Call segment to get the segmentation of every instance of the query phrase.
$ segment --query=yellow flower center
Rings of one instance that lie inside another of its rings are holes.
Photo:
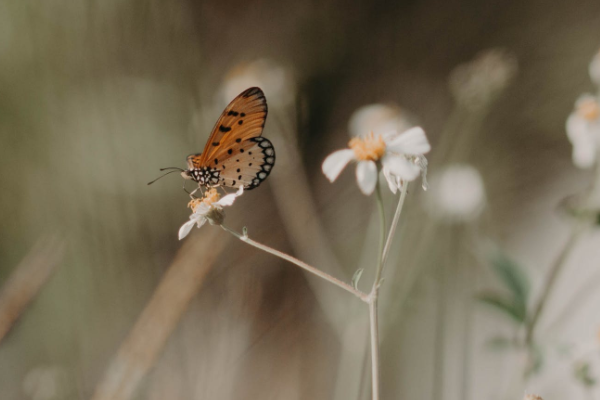
[[[373,132],[363,138],[354,138],[349,141],[349,146],[354,152],[356,159],[360,161],[378,161],[385,154],[386,145],[381,135],[375,136]]]
[[[600,117],[600,106],[595,99],[587,99],[580,103],[577,107],[577,112],[580,116],[589,121],[594,121]]]
[[[210,190],[206,191],[203,198],[199,199],[193,199],[188,203],[188,207],[192,209],[193,212],[196,212],[197,207],[204,202],[205,205],[210,207],[215,202],[219,201],[220,197],[219,193],[218,193],[216,188],[211,188]]]

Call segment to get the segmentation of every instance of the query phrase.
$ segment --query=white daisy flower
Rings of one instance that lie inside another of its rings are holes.
[[[475,220],[483,211],[486,201],[486,195],[483,180],[478,170],[471,166],[466,164],[455,164],[447,167],[440,171],[431,178],[431,195],[427,197],[425,204],[430,215],[437,219],[449,222],[467,222]]]
[[[326,177],[333,183],[348,163],[352,160],[357,161],[356,175],[359,188],[366,196],[374,192],[378,178],[378,166],[382,167],[391,190],[395,193],[403,181],[412,181],[420,175],[425,165],[423,154],[430,152],[430,145],[422,128],[416,127],[399,134],[395,132],[382,135],[375,135],[372,131],[369,135],[362,137],[356,137],[350,140],[348,149],[340,150],[333,153],[324,160],[322,170]]]
[[[576,166],[580,168],[588,168],[592,166],[596,163],[600,146],[600,105],[597,97],[588,94],[584,94],[577,100],[574,110],[567,119],[566,126],[567,135],[573,146],[573,161]]]
[[[596,53],[589,66],[589,73],[592,80],[595,84],[600,86],[600,51]]]
[[[221,198],[216,188],[207,190],[203,198],[193,200],[187,205],[193,210],[193,214],[190,216],[190,220],[182,225],[179,231],[179,240],[185,238],[189,233],[195,224],[200,228],[208,221],[211,225],[219,225],[223,222],[224,216],[223,206],[230,206],[234,203],[235,199],[243,194],[243,185],[239,189],[235,194],[229,194]]]

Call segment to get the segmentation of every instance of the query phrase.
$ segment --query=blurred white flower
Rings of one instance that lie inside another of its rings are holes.
[[[486,198],[484,185],[480,174],[475,168],[469,165],[461,164],[456,164],[447,167],[433,176],[430,181],[431,192],[427,199],[427,210],[433,217],[450,222],[467,222],[476,219],[480,214],[485,206]]]
[[[35,368],[34,368],[27,373],[23,381],[23,392],[32,400],[51,400],[64,398],[66,390],[67,376],[65,371],[61,368],[57,366],[40,366]]]
[[[193,213],[190,217],[190,221],[183,224],[180,229],[178,235],[180,240],[186,237],[195,224],[199,228],[203,226],[207,221],[213,225],[219,225],[223,222],[224,216],[223,206],[230,206],[234,203],[235,199],[243,194],[243,186],[242,184],[236,193],[227,195],[221,198],[215,187],[207,190],[203,198],[193,200],[187,205],[192,209]]]
[[[573,146],[573,163],[580,168],[588,168],[594,165],[597,159],[600,146],[600,105],[597,98],[589,94],[584,94],[577,100],[574,110],[567,119],[566,126],[567,135]]]
[[[591,62],[589,66],[589,73],[592,80],[595,84],[600,86],[600,51],[598,51],[595,55]]]
[[[478,110],[484,108],[502,92],[513,79],[517,72],[518,68],[517,60],[513,54],[501,49],[491,49],[478,54],[475,59],[468,63],[457,66],[450,74],[449,82],[450,90],[458,103],[472,110]]]
[[[295,98],[295,83],[291,73],[283,67],[267,59],[259,59],[248,63],[240,64],[229,71],[225,78],[219,93],[220,107],[227,104],[240,93],[252,86],[260,87],[272,104],[284,106],[293,102]]]
[[[377,104],[371,104],[360,108],[353,113],[349,121],[349,132],[352,137],[358,137],[370,131],[376,134],[384,134],[388,132],[403,132],[415,126],[415,117],[408,112],[395,105]]]
[[[378,164],[382,166],[387,180],[391,190],[395,193],[402,181],[411,181],[417,178],[421,172],[423,155],[430,151],[430,145],[422,128],[416,127],[399,134],[395,132],[375,135],[372,131],[369,135],[362,137],[356,137],[350,140],[348,149],[340,150],[333,153],[324,160],[322,167],[323,172],[331,182],[335,180],[348,163],[352,160],[357,162],[356,176],[359,188],[365,195],[369,195],[374,191],[378,178]]]

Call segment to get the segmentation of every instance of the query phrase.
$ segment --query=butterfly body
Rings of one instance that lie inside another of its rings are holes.
[[[267,109],[266,98],[260,88],[254,87],[246,90],[236,97],[224,110],[213,129],[202,153],[187,156],[188,169],[180,174],[185,178],[197,182],[199,186],[208,187],[220,186],[238,188],[242,184],[247,191],[256,187],[268,177],[274,165],[275,159],[274,147],[268,139],[260,137],[266,121]]]

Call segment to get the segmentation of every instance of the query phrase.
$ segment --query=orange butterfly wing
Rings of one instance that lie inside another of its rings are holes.
[[[268,176],[274,164],[275,157],[274,148],[269,140],[261,137],[265,123],[268,110],[265,96],[260,88],[254,87],[246,90],[229,103],[221,115],[214,127],[202,153],[197,155],[188,156],[188,168],[209,168],[219,172],[218,182],[210,182],[221,186],[238,187],[242,183],[246,189],[255,188]]]

